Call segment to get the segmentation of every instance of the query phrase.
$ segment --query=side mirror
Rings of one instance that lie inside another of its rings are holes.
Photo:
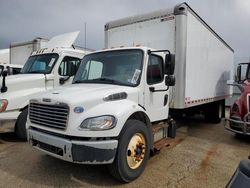
[[[7,77],[8,73],[5,69],[2,73],[3,78],[2,81],[1,93],[3,93],[7,92],[8,87],[7,89],[6,84],[5,78]]]
[[[60,77],[59,80],[60,85],[64,84],[65,80],[63,77]]]
[[[165,74],[169,75],[173,75],[174,74],[175,66],[175,58],[174,54],[168,53],[170,54],[166,54],[165,59],[165,67],[164,71],[165,69]]]
[[[234,81],[239,82],[241,81],[241,65],[238,65],[235,78],[236,80]]]
[[[3,77],[6,77],[8,75],[8,71],[6,70],[4,70],[2,74]]]
[[[174,86],[175,84],[175,76],[173,75],[167,75],[165,78],[165,85],[170,86]]]
[[[60,77],[59,80],[60,85],[64,84],[68,79],[69,81],[70,76],[66,76],[68,77]]]

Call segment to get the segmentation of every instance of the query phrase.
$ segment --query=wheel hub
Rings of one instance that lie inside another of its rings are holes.
[[[137,134],[133,135],[128,145],[127,152],[127,161],[128,165],[131,169],[135,169],[139,167],[144,159],[145,155],[145,151],[146,147],[145,137],[140,133],[135,133]]]

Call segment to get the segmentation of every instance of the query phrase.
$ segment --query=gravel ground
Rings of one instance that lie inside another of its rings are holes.
[[[0,134],[0,187],[68,187],[149,187],[185,187],[189,188],[202,187],[213,188],[220,187],[224,187],[232,175],[241,159],[246,159],[250,154],[250,137],[237,137],[232,133],[225,131],[222,124],[209,124],[199,119],[185,119],[177,121],[180,127],[177,131],[177,137],[175,142],[169,147],[162,149],[160,153],[154,156],[150,159],[144,172],[138,179],[128,184],[123,184],[112,179],[104,166],[94,166],[73,164],[59,160],[39,152],[33,149],[25,142],[20,142],[13,134],[7,133]]]

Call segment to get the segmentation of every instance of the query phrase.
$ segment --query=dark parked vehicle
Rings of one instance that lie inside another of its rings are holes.
[[[230,111],[230,117],[226,120],[225,127],[226,129],[235,133],[238,134],[250,135],[250,63],[240,63],[237,68],[236,78],[235,79],[235,83],[231,84],[232,85],[238,87],[238,88],[241,92],[241,94],[239,98],[235,100],[234,104],[231,106]]]
[[[226,188],[249,188],[250,186],[250,160],[242,160],[239,165],[234,174],[227,185]]]

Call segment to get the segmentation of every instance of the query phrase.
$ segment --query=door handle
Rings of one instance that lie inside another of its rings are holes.
[[[162,90],[155,90],[155,87],[149,87],[150,92],[161,92],[168,91],[169,87],[168,85],[167,88],[168,89]]]

